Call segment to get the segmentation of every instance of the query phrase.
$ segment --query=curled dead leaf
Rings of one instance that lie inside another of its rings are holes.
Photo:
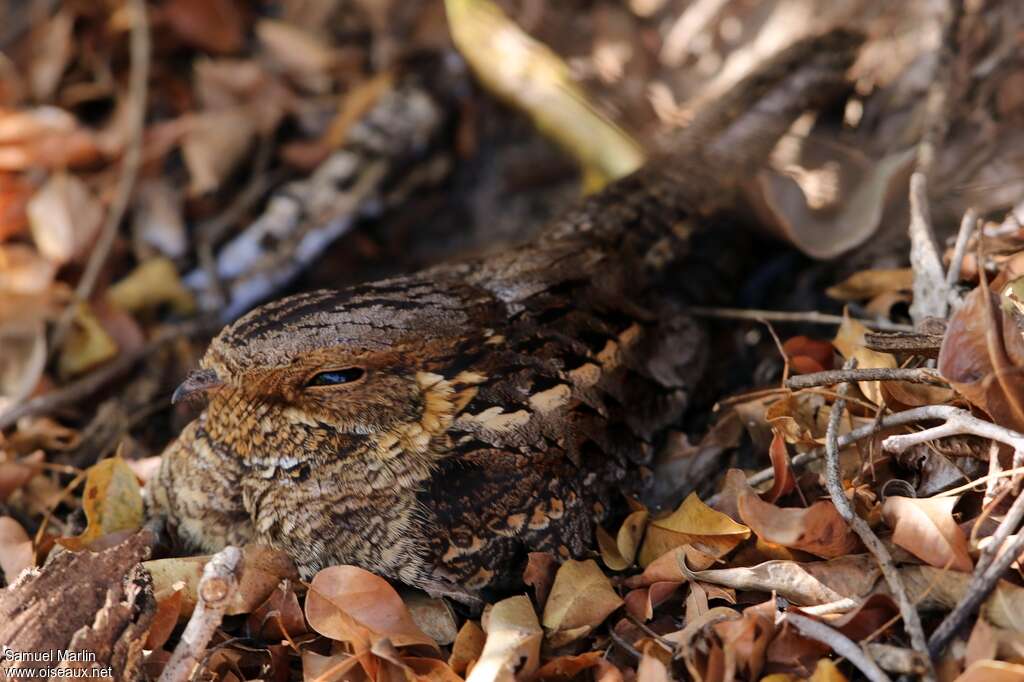
[[[13,518],[6,516],[0,516],[0,569],[7,585],[12,584],[24,569],[32,567],[34,563],[34,547],[31,539],[20,524]]]
[[[495,604],[484,614],[483,625],[487,638],[479,659],[467,678],[467,682],[514,682],[522,676],[528,677],[538,670],[543,633],[529,599],[523,595],[503,600]]]

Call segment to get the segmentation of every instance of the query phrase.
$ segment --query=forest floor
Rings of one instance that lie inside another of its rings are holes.
[[[492,7],[491,0],[124,1],[100,3],[0,0],[0,586],[0,642],[14,649],[93,652],[96,659],[31,664],[106,669],[114,679],[307,680],[761,680],[927,679],[1024,681],[1024,495],[1024,177],[1024,5],[1014,2],[823,0],[501,0],[498,22],[479,28],[466,8]],[[522,241],[583,192],[632,168],[763,60],[799,39],[840,25],[867,35],[842,108],[800,118],[750,184],[760,228],[780,243],[765,253],[731,307],[693,306],[715,330],[714,376],[657,469],[664,508],[642,507],[598,533],[590,561],[530,555],[526,595],[488,605],[481,619],[354,567],[330,567],[304,583],[284,554],[260,546],[211,558],[182,555],[145,518],[141,488],[159,467],[160,453],[197,411],[169,399],[220,327],[260,302],[297,291],[358,283]],[[303,222],[271,210],[284,197],[297,197],[315,208]],[[608,144],[588,145],[590,130],[612,131]]]

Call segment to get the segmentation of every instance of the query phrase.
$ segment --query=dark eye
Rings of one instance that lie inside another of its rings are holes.
[[[353,367],[322,372],[317,374],[307,382],[306,387],[325,386],[332,386],[356,382],[364,376],[364,369]]]

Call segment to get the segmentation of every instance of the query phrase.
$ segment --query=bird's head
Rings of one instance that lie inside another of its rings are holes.
[[[275,462],[320,461],[355,455],[377,464],[406,456],[429,463],[433,439],[442,437],[457,412],[472,396],[473,374],[452,369],[471,341],[468,315],[460,301],[426,287],[421,292],[407,284],[392,291],[385,282],[343,292],[323,291],[301,294],[258,308],[224,329],[212,342],[199,368],[176,391],[175,400],[202,393],[208,396],[203,428],[214,443],[255,465],[273,466]]]

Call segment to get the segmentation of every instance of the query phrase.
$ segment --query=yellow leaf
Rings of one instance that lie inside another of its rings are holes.
[[[61,376],[71,376],[79,374],[114,357],[118,351],[118,346],[86,303],[81,303],[76,308],[72,325],[66,341],[61,349],[58,364],[58,369]]]
[[[600,526],[597,530],[597,538],[603,561],[608,568],[615,571],[621,571],[633,564],[644,532],[649,514],[646,510],[639,510],[630,514],[623,523],[614,539]]]
[[[809,679],[812,682],[847,682],[847,678],[840,672],[835,663],[828,659],[821,659],[817,664],[813,673]]]
[[[845,301],[866,300],[882,294],[897,291],[907,291],[913,288],[913,270],[909,268],[901,269],[871,269],[857,272],[842,282],[827,289],[826,294],[833,299]]]
[[[544,610],[542,622],[551,634],[572,632],[572,640],[587,634],[624,602],[612,588],[610,581],[594,560],[579,561],[568,560],[559,568]],[[563,637],[558,640],[563,644],[569,641]]]
[[[74,551],[80,551],[102,536],[121,531],[134,531],[141,527],[143,520],[143,504],[141,489],[133,471],[119,455],[94,464],[88,471],[82,502],[87,521],[87,528],[80,536],[58,539],[59,544]]]
[[[851,318],[844,311],[844,321],[837,332],[833,344],[847,360],[852,357],[856,359],[858,368],[894,368],[898,367],[896,359],[893,355],[870,350],[865,347],[865,335],[868,330],[863,324]],[[862,381],[857,383],[862,393],[875,404],[881,406],[885,405],[880,381]]]
[[[446,0],[445,4],[453,40],[461,53],[487,88],[529,115],[541,132],[559,144],[579,162],[583,171],[585,191],[596,191],[609,181],[635,171],[645,160],[641,149],[631,137],[593,107],[586,94],[571,78],[568,67],[559,56],[524,32],[491,0]]]
[[[134,312],[164,304],[169,304],[174,312],[183,315],[192,314],[195,310],[195,302],[193,296],[180,280],[178,272],[171,260],[165,257],[158,257],[147,260],[107,290],[107,298],[111,303],[128,312]]]
[[[750,528],[734,521],[728,516],[705,505],[695,493],[691,493],[674,513],[666,517],[650,521],[639,557],[640,566],[645,567],[660,556],[677,547],[688,544],[700,551],[715,557],[722,557],[751,535]]]

